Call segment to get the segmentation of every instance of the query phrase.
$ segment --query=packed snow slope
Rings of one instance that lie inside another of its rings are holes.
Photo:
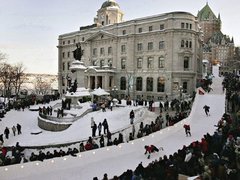
[[[204,95],[198,95],[197,93],[190,115],[187,119],[183,120],[175,125],[161,130],[148,136],[115,146],[107,147],[81,153],[77,157],[67,156],[60,158],[55,158],[51,160],[45,160],[42,162],[32,162],[21,164],[3,167],[0,168],[1,179],[6,180],[11,180],[15,179],[22,180],[40,180],[44,179],[59,180],[74,180],[78,179],[85,180],[90,180],[96,176],[101,179],[106,172],[110,178],[115,175],[119,175],[128,169],[135,169],[141,161],[145,166],[154,160],[164,155],[168,155],[172,154],[183,147],[183,145],[189,145],[192,141],[201,140],[204,134],[208,133],[213,134],[216,128],[215,126],[222,116],[225,111],[225,95],[222,91],[222,78],[216,76],[213,80],[212,89],[214,90]],[[58,135],[51,137],[50,135],[41,140],[37,138],[36,142],[26,139],[28,143],[42,144],[44,142],[54,142],[58,139],[65,139],[67,135],[69,140],[75,137],[75,131],[84,131],[84,128],[89,128],[90,124],[87,124],[83,127],[70,127],[70,128],[72,135],[57,133]],[[144,154],[144,146],[152,144],[162,148],[163,146],[164,150],[154,154],[153,153],[149,160]],[[185,123],[190,124],[192,136],[190,137],[186,137],[183,125]],[[119,112],[119,118],[115,118],[116,124],[120,121],[127,121],[126,124],[129,123],[129,119],[121,120],[125,112]],[[210,106],[210,116],[206,116],[203,108],[204,104]],[[25,140],[22,139],[21,143],[24,144]],[[28,118],[23,121],[30,121]],[[110,126],[114,126],[114,121]],[[99,117],[104,118],[100,114]],[[18,140],[21,140],[20,136]],[[109,119],[111,119],[109,114]]]

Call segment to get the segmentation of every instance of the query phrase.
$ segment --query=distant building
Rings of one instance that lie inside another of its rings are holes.
[[[103,88],[110,92],[117,90],[117,96],[123,98],[129,95],[131,98],[146,99],[160,99],[166,96],[174,98],[180,96],[180,91],[191,94],[196,87],[197,80],[202,78],[202,43],[200,27],[196,17],[188,12],[172,12],[125,21],[123,21],[123,13],[120,9],[120,6],[113,0],[106,0],[97,12],[97,16],[94,19],[94,24],[88,26],[80,27],[80,30],[60,35],[58,46],[58,72],[59,92],[64,95],[72,82],[76,79],[78,84],[92,90],[99,87]],[[72,69],[76,67],[76,62],[73,56],[73,52],[76,48],[76,43],[80,43],[83,50],[83,55],[81,61],[81,68],[84,72],[83,77],[76,76],[76,71]]]
[[[214,14],[207,2],[206,4],[198,13],[197,17],[200,25],[203,32],[203,59],[209,60],[210,64],[210,65],[215,64],[219,64],[221,67],[220,72],[224,72],[228,71],[228,68],[233,59],[234,55],[234,40],[221,32],[221,27],[222,23],[221,21],[220,14],[219,13],[217,18],[215,14]]]

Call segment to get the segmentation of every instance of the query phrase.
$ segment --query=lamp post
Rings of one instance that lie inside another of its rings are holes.
[[[113,98],[116,98],[117,92],[118,90],[116,86],[113,86],[112,90],[113,92]]]
[[[182,86],[179,86],[180,99],[181,102],[182,99],[182,94],[183,90]]]

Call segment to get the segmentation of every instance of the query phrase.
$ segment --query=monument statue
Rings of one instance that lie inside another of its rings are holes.
[[[76,61],[77,60],[81,61],[81,60],[83,53],[83,51],[79,42],[78,44],[77,42],[76,47],[78,48],[73,51],[73,55]]]

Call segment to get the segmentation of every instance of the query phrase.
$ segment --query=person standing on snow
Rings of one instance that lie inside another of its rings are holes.
[[[16,132],[16,127],[14,125],[12,128],[13,135],[15,136]]]
[[[129,115],[130,117],[130,124],[133,124],[134,119],[135,115],[133,110],[132,109]]]
[[[10,132],[8,127],[6,127],[4,131],[5,137],[7,140],[9,138],[9,134]]]
[[[102,124],[103,123],[99,122],[98,127],[98,135],[101,136]]]
[[[109,130],[108,123],[106,118],[105,118],[102,124],[103,125],[104,133],[105,135]]]
[[[21,129],[21,125],[19,124],[17,124],[17,129],[18,135],[21,134],[22,134]]]

